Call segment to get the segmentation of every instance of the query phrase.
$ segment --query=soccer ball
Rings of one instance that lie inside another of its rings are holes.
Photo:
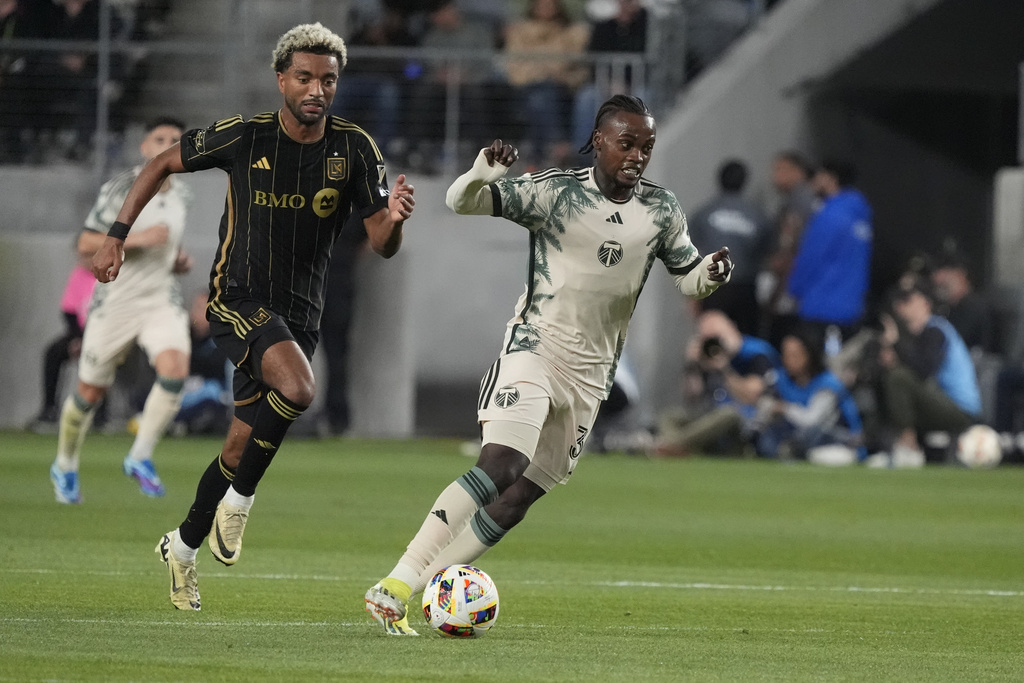
[[[422,606],[428,625],[438,633],[446,637],[469,638],[480,636],[493,626],[498,614],[499,602],[497,589],[488,575],[476,567],[469,565],[452,565],[437,572],[432,578],[423,593]]]
[[[958,439],[956,455],[960,462],[970,468],[986,468],[993,467],[1001,461],[1002,451],[998,433],[987,425],[978,424],[972,426],[962,433]]]

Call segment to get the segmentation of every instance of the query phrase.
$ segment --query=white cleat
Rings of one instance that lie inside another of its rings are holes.
[[[366,611],[382,626],[387,634],[402,636],[416,636],[420,635],[408,623],[406,604],[394,595],[385,587],[379,583],[368,589],[364,597]]]

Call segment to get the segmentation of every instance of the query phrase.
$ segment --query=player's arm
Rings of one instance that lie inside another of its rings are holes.
[[[125,250],[158,246],[166,243],[169,237],[169,229],[166,224],[161,223],[133,232],[126,237],[123,244]],[[77,246],[79,255],[91,259],[100,249],[107,238],[105,234],[85,227],[80,235]]]
[[[728,247],[723,247],[716,252],[705,256],[696,267],[690,269],[687,273],[675,276],[675,282],[678,289],[685,295],[698,299],[705,298],[730,279],[733,266],[729,253]]]
[[[123,252],[130,228],[145,206],[160,188],[165,180],[173,173],[180,173],[186,170],[182,162],[179,144],[175,144],[148,162],[135,180],[110,231],[103,239],[93,258],[92,271],[100,282],[108,282],[115,279],[123,262]]]
[[[488,185],[504,176],[513,163],[518,159],[518,150],[510,144],[503,144],[500,139],[495,139],[489,147],[481,150],[470,170],[456,179],[446,193],[446,205],[457,213],[467,215],[493,215],[493,199]]]
[[[389,258],[396,254],[402,243],[404,221],[410,217],[416,203],[413,197],[414,187],[406,182],[406,175],[399,174],[388,198],[388,206],[364,218],[364,225],[370,245],[374,252],[385,258]]]

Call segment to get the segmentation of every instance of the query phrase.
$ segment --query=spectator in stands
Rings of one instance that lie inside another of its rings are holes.
[[[360,121],[388,157],[401,156],[406,145],[395,141],[401,124],[400,114],[408,108],[403,103],[403,92],[409,85],[407,70],[408,59],[380,56],[354,60],[339,79],[337,93],[330,112],[350,120]],[[370,22],[356,23],[358,16],[354,11],[351,19],[356,26],[347,44],[351,46],[390,47],[412,47],[418,43],[408,28],[405,15],[396,9],[383,6]]]
[[[825,328],[832,327],[844,340],[855,334],[862,321],[869,282],[872,245],[872,211],[864,195],[854,187],[855,173],[852,165],[839,161],[829,160],[823,162],[813,177],[813,188],[823,201],[821,207],[811,218],[804,231],[787,284],[787,291],[797,302],[797,314],[800,320]]]
[[[683,456],[698,452],[734,453],[742,450],[750,435],[759,400],[775,383],[779,359],[777,351],[764,340],[740,333],[734,322],[720,311],[712,310],[701,314],[697,321],[697,333],[690,343],[687,353],[688,364],[684,372],[684,404],[681,408],[668,410],[659,417],[655,454],[668,456]]]
[[[558,166],[570,165],[574,158],[568,141],[570,110],[574,94],[587,78],[587,67],[581,59],[589,38],[589,30],[586,24],[573,23],[562,0],[530,0],[525,19],[509,25],[506,32],[505,50],[509,57],[506,64],[508,82],[517,89],[516,96],[522,107],[518,115],[525,131],[518,137],[525,141],[520,150],[528,171],[551,165]]]
[[[785,290],[805,225],[816,209],[817,199],[810,183],[813,167],[799,151],[787,150],[778,153],[774,158],[771,170],[772,184],[779,196],[779,204],[774,220],[774,233],[775,241],[759,280],[759,302],[761,306],[762,334],[776,347],[780,346],[782,337],[796,322],[796,302]]]
[[[33,86],[32,81],[33,65],[39,60],[37,55],[27,51],[3,50],[0,54],[0,163],[22,163],[30,152],[30,141],[24,138],[29,135],[31,122],[26,120],[26,102]],[[44,28],[43,5],[27,0],[0,0],[0,38],[25,39],[42,37]]]
[[[445,137],[448,88],[452,86],[458,87],[460,110],[460,138],[472,142],[471,147],[475,150],[482,146],[485,135],[493,132],[491,101],[493,94],[487,88],[495,80],[489,68],[480,64],[478,60],[467,62],[467,55],[495,49],[490,28],[486,23],[470,19],[464,14],[455,0],[445,0],[440,6],[429,14],[429,25],[420,42],[421,46],[442,56],[444,61],[428,63],[413,90],[415,113],[408,125],[416,141],[416,151],[410,157],[410,164],[414,169],[430,172],[435,160],[441,157],[441,144]]]
[[[963,257],[956,253],[948,252],[939,257],[931,273],[931,281],[935,291],[937,313],[948,319],[956,329],[969,349],[990,352],[996,351],[994,341],[994,322],[991,308],[987,299],[975,291]]]
[[[896,433],[890,456],[879,463],[896,467],[921,466],[926,460],[918,439],[918,434],[930,431],[945,431],[955,435],[977,421],[981,410],[981,400],[973,364],[966,345],[948,320],[933,313],[933,298],[928,284],[921,278],[904,278],[891,295],[893,316],[882,315],[883,331],[881,339],[880,362],[884,369],[882,390],[886,422]]]
[[[614,94],[629,94],[645,99],[647,95],[642,73],[634,73],[631,65],[614,65],[597,61],[588,81],[581,87],[574,98],[572,113],[572,144],[582,144],[592,135],[592,126],[599,104]],[[644,54],[647,46],[648,13],[639,0],[618,0],[615,15],[608,19],[593,23],[587,48],[587,54],[595,57],[603,53],[633,53]],[[589,160],[581,157],[579,165],[587,165]]]
[[[763,398],[758,407],[758,429],[755,442],[757,453],[763,457],[776,458],[792,457],[813,460],[830,455],[829,464],[849,464],[868,455],[863,445],[861,420],[856,402],[839,378],[826,367],[823,340],[818,330],[807,325],[790,331],[782,340],[781,367],[773,392]],[[844,449],[822,449],[821,446],[840,446]],[[837,454],[842,458],[838,463],[835,459]]]
[[[742,194],[749,174],[746,164],[739,159],[729,159],[721,165],[718,172],[719,194],[691,215],[688,222],[692,241],[700,253],[707,253],[711,244],[724,244],[729,246],[735,265],[730,286],[719,290],[697,303],[702,310],[719,309],[733,320],[742,334],[755,335],[759,333],[759,309],[756,296],[756,280],[763,257],[768,252],[772,239],[770,224],[760,207]]]
[[[65,332],[48,345],[43,355],[43,402],[39,413],[28,428],[38,433],[56,433],[60,412],[58,406],[58,397],[61,371],[68,362],[77,359],[80,353],[84,327],[90,299],[96,283],[95,278],[86,266],[92,264],[84,263],[75,264],[70,273],[60,303],[60,309],[64,320]]]
[[[42,53],[38,66],[38,73],[33,83],[34,96],[42,98],[42,110],[47,115],[39,119],[43,128],[62,133],[57,142],[61,154],[70,159],[83,159],[91,152],[91,136],[94,129],[97,98],[98,59],[95,52],[75,50]],[[99,40],[100,20],[100,3],[95,0],[58,0],[47,5],[50,9],[44,19],[44,37],[56,40],[74,40],[95,41]],[[112,33],[117,34],[118,25]]]

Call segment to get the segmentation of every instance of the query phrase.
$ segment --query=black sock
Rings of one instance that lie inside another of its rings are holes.
[[[249,439],[245,445],[232,487],[241,496],[254,496],[256,487],[266,471],[292,423],[301,415],[306,408],[293,403],[271,389],[257,410]]]
[[[187,546],[198,549],[211,530],[217,506],[231,484],[235,472],[222,463],[220,454],[212,462],[202,476],[198,485],[195,500],[185,520],[179,527],[179,536]]]

